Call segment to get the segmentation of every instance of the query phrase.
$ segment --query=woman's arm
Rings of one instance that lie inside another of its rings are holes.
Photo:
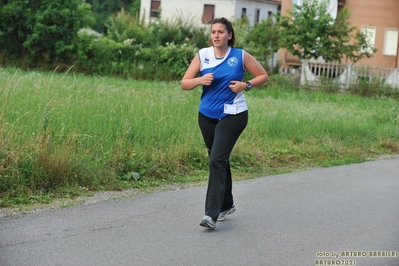
[[[250,82],[252,85],[252,87],[257,87],[262,85],[267,82],[269,78],[267,72],[252,55],[247,52],[244,51],[244,68],[248,71],[255,77],[250,80],[244,81],[233,81],[229,86],[231,90],[237,93],[241,92],[245,90],[247,86],[247,82]]]
[[[253,56],[247,52],[244,51],[244,65],[245,69],[249,71],[254,77],[253,79],[247,81],[251,83],[253,87],[257,87],[262,85],[267,82],[269,78],[267,72]]]
[[[198,86],[199,85],[209,85],[212,83],[213,79],[213,73],[210,73],[205,75],[201,77],[197,77],[200,71],[200,62],[198,54],[193,58],[187,70],[181,81],[181,88],[184,90],[191,90]]]

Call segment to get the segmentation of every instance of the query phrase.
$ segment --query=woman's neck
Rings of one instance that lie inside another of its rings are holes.
[[[214,47],[213,46],[215,58],[224,58],[227,52],[229,47],[218,48]]]

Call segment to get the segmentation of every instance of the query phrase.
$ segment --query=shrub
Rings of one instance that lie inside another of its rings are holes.
[[[93,22],[89,5],[77,0],[59,1],[50,0],[31,1],[28,0],[24,1],[4,1],[4,5],[0,5],[0,51],[10,62],[18,64],[28,68],[54,68],[54,65],[59,65],[69,62],[70,58],[74,58],[75,51],[75,43],[78,30],[89,25]]]
[[[195,48],[186,44],[178,45],[172,43],[165,46],[158,46],[150,48],[145,48],[140,45],[131,44],[129,40],[122,43],[116,42],[108,38],[90,39],[91,38],[83,35],[80,39],[80,45],[79,58],[77,64],[78,71],[90,74],[97,74],[107,76],[117,76],[126,78],[155,80],[174,80],[179,79],[183,76],[186,69],[196,52]]]

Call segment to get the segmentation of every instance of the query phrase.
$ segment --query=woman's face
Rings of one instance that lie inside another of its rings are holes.
[[[232,34],[228,32],[224,24],[220,23],[216,23],[212,25],[211,30],[211,40],[214,47],[221,47],[228,46],[228,42],[231,37]]]

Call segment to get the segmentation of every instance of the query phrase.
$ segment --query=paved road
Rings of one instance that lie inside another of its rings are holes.
[[[93,204],[11,217],[0,218],[0,266],[24,266],[69,265],[73,266],[148,265],[267,265],[275,266],[286,265],[300,266],[319,265],[399,266],[399,158],[392,158],[359,164],[312,170],[237,182],[233,186],[237,210],[223,222],[219,222],[214,231],[198,226],[203,214],[206,187],[200,187],[163,192],[129,198],[112,200]]]

